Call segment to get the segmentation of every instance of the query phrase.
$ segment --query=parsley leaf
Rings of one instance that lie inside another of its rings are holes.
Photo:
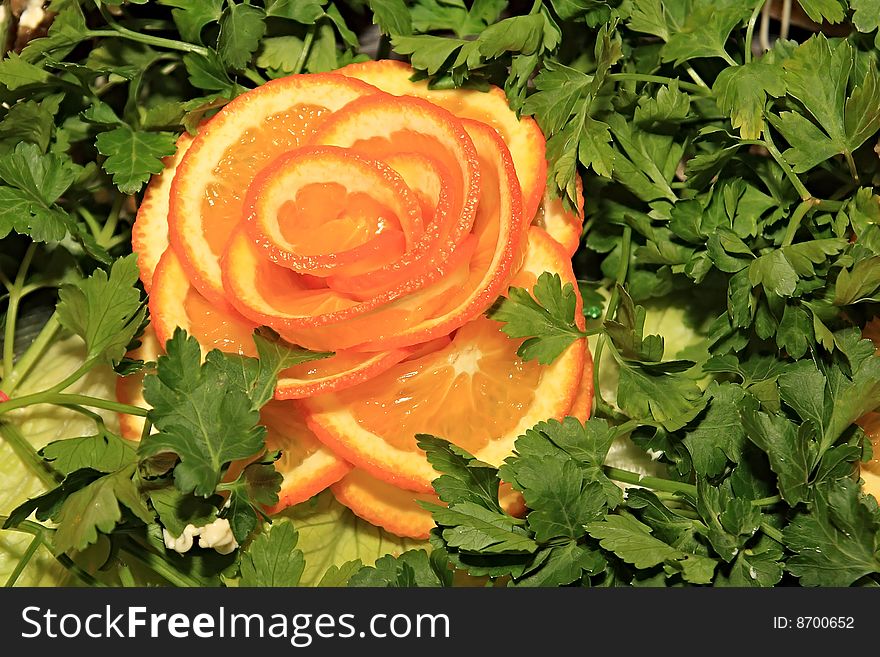
[[[112,433],[104,430],[98,434],[52,441],[39,450],[39,454],[56,471],[66,476],[82,468],[88,468],[107,473],[113,472],[136,462],[136,452],[133,446]]]
[[[220,30],[217,46],[218,53],[223,62],[234,69],[244,69],[259,46],[260,41],[266,30],[264,9],[246,4],[235,4],[230,2],[220,21]]]
[[[57,307],[58,317],[62,325],[84,339],[87,348],[86,361],[114,363],[122,359],[129,344],[139,331],[144,320],[146,311],[137,287],[138,273],[136,255],[131,255],[114,261],[109,275],[99,268],[88,278],[61,289],[59,294],[60,300]]]
[[[152,175],[159,173],[165,168],[161,158],[175,154],[176,136],[170,133],[137,131],[126,125],[122,125],[112,130],[98,134],[96,142],[99,152],[107,157],[103,164],[103,169],[113,176],[113,182],[123,193],[132,194],[139,191]]]
[[[198,342],[178,328],[166,347],[166,355],[159,357],[156,374],[146,376],[144,383],[144,397],[152,407],[148,416],[159,432],[148,437],[140,444],[139,457],[144,458],[167,452],[176,453],[180,459],[174,470],[175,484],[181,492],[193,492],[197,495],[208,496],[213,493],[228,465],[233,460],[247,458],[262,449],[265,428],[259,425],[259,415],[247,393],[238,382],[230,380],[225,364],[229,356],[215,350],[203,364]]]
[[[70,494],[64,501],[53,518],[58,526],[54,536],[54,547],[58,554],[74,550],[81,551],[98,540],[98,532],[109,534],[123,517],[120,503],[131,511],[139,519],[145,523],[150,523],[153,519],[153,515],[141,497],[132,479],[136,466],[132,463],[111,474],[103,476],[84,487]]]
[[[268,532],[259,534],[242,554],[240,587],[291,587],[299,584],[305,565],[304,553],[296,547],[298,540],[298,533],[291,522],[286,519],[276,521]]]
[[[380,558],[371,566],[362,567],[349,578],[348,587],[428,587],[432,588],[452,586],[452,573],[442,551],[436,551],[429,554],[424,550],[409,550],[396,557],[389,555]]]
[[[563,286],[559,275],[544,272],[539,277],[533,289],[534,297],[522,288],[510,287],[507,298],[501,298],[487,313],[488,318],[505,323],[501,330],[511,338],[528,338],[517,348],[517,355],[526,360],[535,360],[544,365],[552,363],[576,340],[586,336],[575,324],[576,297],[573,286],[569,283]]]
[[[796,554],[787,563],[787,568],[805,586],[847,586],[864,575],[880,572],[878,533],[880,526],[876,515],[860,497],[858,486],[854,481],[842,480],[834,484],[822,486],[817,489],[810,511],[800,513],[783,532],[786,546]]]

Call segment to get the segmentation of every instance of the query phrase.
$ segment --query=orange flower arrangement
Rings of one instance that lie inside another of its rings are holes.
[[[415,434],[430,433],[451,440],[484,461],[497,464],[511,453],[515,438],[539,421],[571,415],[586,419],[592,398],[592,366],[585,339],[576,340],[551,366],[522,361],[516,354],[518,344],[483,314],[511,285],[530,288],[543,271],[557,273],[564,282],[576,283],[570,259],[579,241],[583,212],[567,212],[561,201],[545,193],[545,139],[533,119],[516,117],[502,91],[430,90],[425,82],[411,82],[412,69],[397,61],[352,64],[331,74],[298,75],[275,80],[236,98],[200,127],[196,136],[183,135],[164,172],[152,180],[138,212],[132,239],[150,306],[152,334],[145,338],[141,354],[151,358],[180,326],[203,346],[254,356],[253,329],[268,325],[289,342],[334,355],[288,369],[279,378],[274,399],[262,411],[270,448],[283,450],[278,467],[285,477],[276,511],[305,500],[327,487],[357,515],[398,535],[424,539],[433,525],[417,500],[437,501],[431,483],[436,474],[417,445]],[[139,393],[140,382],[121,378],[117,394],[128,402]],[[123,432],[136,438],[139,429],[127,415]],[[510,494],[508,509],[522,503]]]

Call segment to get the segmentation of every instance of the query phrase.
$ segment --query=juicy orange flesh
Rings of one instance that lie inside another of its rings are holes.
[[[261,410],[261,422],[267,427],[266,446],[269,451],[279,450],[283,453],[275,466],[282,474],[293,469],[321,447],[321,443],[307,427],[302,413],[295,403],[282,401],[271,401]]]
[[[461,172],[463,163],[459,162],[451,151],[437,139],[409,130],[402,130],[392,133],[389,138],[381,137],[375,137],[356,141],[350,148],[370,158],[381,160],[388,156],[400,153],[414,153],[437,159],[444,168],[450,172],[451,189],[452,197],[458,200],[457,207],[452,208],[452,215],[457,217],[460,210],[463,197],[463,178]]]
[[[201,223],[205,240],[214,254],[220,256],[234,228],[241,219],[245,193],[258,172],[274,159],[299,146],[312,135],[328,113],[327,108],[311,105],[296,105],[286,111],[270,116],[258,126],[243,131],[237,142],[226,149],[212,173],[213,180],[206,185],[201,210]]]
[[[871,442],[872,448],[872,457],[870,461],[861,464],[861,468],[865,469],[875,474],[880,475],[880,413],[874,412],[870,412],[860,418],[857,422],[862,428]]]
[[[297,191],[296,198],[283,203],[277,213],[282,234],[299,255],[318,255],[344,251],[363,245],[383,233],[402,230],[399,219],[392,210],[362,191],[349,193],[343,184],[332,182],[307,184]]]
[[[184,311],[188,319],[189,331],[206,350],[216,348],[228,353],[240,353],[250,356],[257,356],[252,337],[254,325],[236,313],[216,308],[193,288],[190,288],[184,300]]]
[[[378,435],[398,449],[417,452],[415,433],[429,433],[443,437],[471,452],[479,451],[495,438],[508,434],[532,405],[541,378],[541,367],[535,362],[523,363],[515,354],[519,343],[502,334],[496,321],[480,318],[460,328],[449,346],[420,358],[402,363],[366,383],[336,393],[343,407],[349,410],[361,427]]]
[[[300,364],[282,371],[278,378],[293,378],[307,380],[313,380],[320,379],[355,369],[362,365],[367,361],[375,357],[375,355],[346,351],[337,351],[333,356],[323,359]]]

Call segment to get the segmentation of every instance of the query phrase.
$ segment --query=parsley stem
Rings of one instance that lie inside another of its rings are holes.
[[[765,521],[761,523],[760,527],[764,534],[776,541],[780,543],[784,543],[784,537],[782,532]]]
[[[720,55],[729,65],[735,67],[740,65],[724,50],[720,50]]]
[[[770,506],[774,504],[778,503],[783,500],[779,494],[774,496],[752,500],[751,505],[757,507],[766,506]]]
[[[125,28],[114,21],[108,19],[108,23],[113,28],[108,30],[90,30],[86,32],[86,38],[99,38],[103,37],[112,38],[124,38],[130,40],[157,47],[201,55],[207,57],[209,50],[204,47],[175,40],[139,33]]]
[[[174,568],[172,564],[161,555],[144,546],[140,542],[131,538],[120,547],[120,553],[128,556],[154,572],[173,585],[180,587],[199,587],[204,586],[201,582]]]
[[[74,563],[72,559],[66,554],[53,555],[62,565],[85,584],[89,586],[98,587],[105,587],[103,583]],[[9,529],[23,533],[28,533],[40,537],[40,542],[48,548],[51,544],[50,535],[55,531],[34,521],[24,520]],[[4,525],[8,520],[8,516],[0,515],[0,526]]]
[[[657,477],[642,475],[638,473],[605,465],[603,469],[605,473],[610,479],[624,483],[642,486],[656,490],[674,493],[679,493],[694,496],[698,493],[695,485]]]
[[[0,422],[0,436],[11,447],[13,451],[29,470],[48,488],[53,488],[59,483],[53,472],[39,455],[34,447],[26,439],[19,429],[15,425],[5,422]]]
[[[304,39],[303,43],[302,50],[292,73],[297,74],[302,72],[310,52],[315,35],[316,30],[316,26],[312,25],[309,29]]]
[[[4,371],[5,376],[2,382],[2,389],[10,398],[17,387],[48,348],[53,343],[58,332],[61,328],[57,313],[53,313],[49,318],[35,339],[20,358],[11,372]]]
[[[773,142],[769,130],[764,130],[765,140],[741,140],[741,144],[764,146],[780,167],[800,196],[801,200],[804,201],[814,198],[806,188],[791,166],[787,163],[782,155]]]
[[[27,248],[23,257],[16,277],[9,291],[4,337],[3,360],[3,369],[4,375],[12,371],[14,367],[14,341],[18,310],[26,277],[36,251],[37,246],[35,242],[31,242]]]
[[[77,212],[84,220],[88,226],[95,240],[100,242],[101,227],[98,224],[95,218],[89,210],[84,207],[78,207]]]
[[[105,223],[99,234],[96,238],[100,245],[106,248],[108,242],[114,235],[118,222],[121,209],[126,196],[122,194],[117,194],[114,199],[111,210]]]
[[[620,244],[620,253],[616,278],[616,284],[614,288],[605,313],[604,321],[612,319],[619,303],[619,287],[624,284],[627,276],[631,248],[632,234],[632,228],[626,224],[623,228],[623,234]],[[598,339],[594,355],[593,380],[594,397],[596,402],[596,408],[604,411],[609,415],[613,412],[610,406],[602,397],[600,386],[600,362],[608,334],[602,333]]]
[[[44,403],[64,406],[72,404],[101,409],[143,417],[147,416],[147,410],[140,407],[95,397],[78,394],[45,391],[15,398],[0,404],[0,415],[28,405]]]
[[[759,0],[754,9],[748,23],[745,37],[744,60],[744,64],[750,63],[752,59],[752,45],[754,38],[754,30],[759,16],[767,0]]]
[[[790,246],[793,242],[798,229],[802,220],[806,213],[817,206],[819,202],[817,199],[810,198],[801,202],[792,214],[788,224],[786,230],[781,246],[783,247]]]
[[[256,84],[259,85],[265,84],[268,80],[253,69],[248,68],[243,70],[243,74],[247,79]]]
[[[694,93],[706,94],[708,89],[705,85],[701,86],[697,84],[682,81],[677,78],[655,75],[632,73],[613,73],[606,76],[606,80],[611,81],[634,81],[649,82],[663,84],[669,84],[673,82],[678,82],[680,89]]]
[[[34,535],[24,553],[19,559],[15,568],[6,581],[3,587],[8,588],[13,587],[26,567],[29,563],[38,549],[42,544],[42,537],[39,535]]]
[[[198,54],[207,58],[209,51],[206,47],[179,41],[137,32],[124,27],[115,21],[104,6],[100,6],[100,13],[111,30],[88,30],[86,34],[87,38],[106,37],[120,37],[157,47]]]
[[[697,72],[693,69],[691,65],[687,65],[685,70],[698,87],[704,91],[710,93],[711,91],[708,85],[702,79]]]

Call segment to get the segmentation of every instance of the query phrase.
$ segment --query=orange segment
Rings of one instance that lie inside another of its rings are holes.
[[[252,239],[266,250],[271,260],[299,272],[319,276],[356,274],[383,266],[400,257],[422,233],[421,206],[398,173],[383,163],[366,159],[346,150],[332,147],[311,147],[297,150],[277,160],[258,175],[248,191],[248,231]]]
[[[407,63],[391,60],[381,60],[352,64],[340,69],[336,73],[361,80],[387,93],[399,96],[409,95],[423,98],[444,108],[458,117],[472,119],[493,127],[501,135],[511,152],[524,199],[523,204],[525,216],[534,217],[544,192],[546,173],[545,138],[536,122],[529,117],[518,118],[509,106],[507,98],[502,89],[492,86],[488,92],[461,89],[449,90],[429,90],[427,80],[415,81],[409,80],[415,72]]]
[[[568,414],[584,423],[590,418],[592,409],[593,393],[593,362],[590,349],[586,349],[582,378],[576,395]]]
[[[274,159],[304,144],[328,116],[356,98],[378,92],[369,85],[334,74],[293,75],[271,81],[231,101],[203,127],[177,171],[171,190],[169,222],[170,241],[195,286],[204,297],[214,302],[223,301],[223,292],[220,258],[232,232],[241,220],[245,193],[257,173]]]
[[[275,395],[276,399],[298,399],[328,392],[341,390],[364,382],[382,373],[408,356],[410,351],[404,348],[390,351],[371,353],[361,353],[342,350],[336,352],[331,357],[298,365],[284,371],[279,375]]]
[[[168,223],[169,197],[173,179],[176,171],[194,138],[188,133],[184,132],[178,139],[176,143],[177,150],[174,156],[167,157],[163,161],[165,168],[161,173],[151,178],[139,207],[132,229],[132,250],[136,253],[141,282],[148,294],[151,290],[153,274],[160,258],[168,246]]]
[[[146,408],[150,408],[143,396],[143,383],[145,372],[141,371],[127,376],[119,376],[116,380],[116,397],[119,402]],[[140,346],[128,352],[127,357],[136,360],[142,360],[146,362],[156,361],[164,349],[151,326],[148,325],[140,339]],[[119,412],[120,435],[129,440],[139,440],[144,429],[144,418]]]
[[[429,492],[436,473],[416,444],[415,433],[430,433],[452,440],[485,462],[499,463],[511,453],[516,437],[541,420],[564,417],[570,409],[580,383],[584,362],[585,341],[577,340],[550,366],[541,366],[534,362],[523,362],[514,354],[520,342],[505,337],[497,323],[481,317],[458,329],[447,347],[398,364],[369,382],[335,393],[316,396],[303,401],[309,425],[319,438],[347,460],[376,477],[394,485],[414,491]],[[526,262],[511,284],[528,285],[544,271],[558,272],[565,282],[575,282],[569,258],[542,229],[531,228]]]
[[[394,486],[371,476],[362,470],[355,468],[330,487],[337,501],[347,507],[357,516],[398,536],[422,540],[427,539],[434,524],[431,513],[419,506],[418,500],[441,505],[439,498],[432,493],[417,494]]]
[[[269,451],[281,450],[281,457],[275,464],[276,469],[283,475],[283,480],[278,503],[266,512],[274,513],[309,499],[346,475],[351,469],[351,465],[338,457],[315,437],[305,424],[302,412],[294,401],[271,401],[261,409],[261,422],[267,429],[266,446]]]
[[[154,289],[149,299],[150,316],[155,331],[161,343],[165,344],[172,336],[178,326],[197,339],[205,351],[215,348],[228,352],[256,356],[252,335],[257,325],[240,315],[226,303],[220,304],[209,302],[191,284],[173,249],[169,248],[161,258],[154,274]]]
[[[576,183],[577,207],[575,211],[567,209],[563,201],[553,193],[548,190],[545,194],[540,207],[532,220],[533,224],[542,228],[566,249],[569,256],[573,256],[579,247],[584,219],[584,208],[583,185],[579,176]]]

